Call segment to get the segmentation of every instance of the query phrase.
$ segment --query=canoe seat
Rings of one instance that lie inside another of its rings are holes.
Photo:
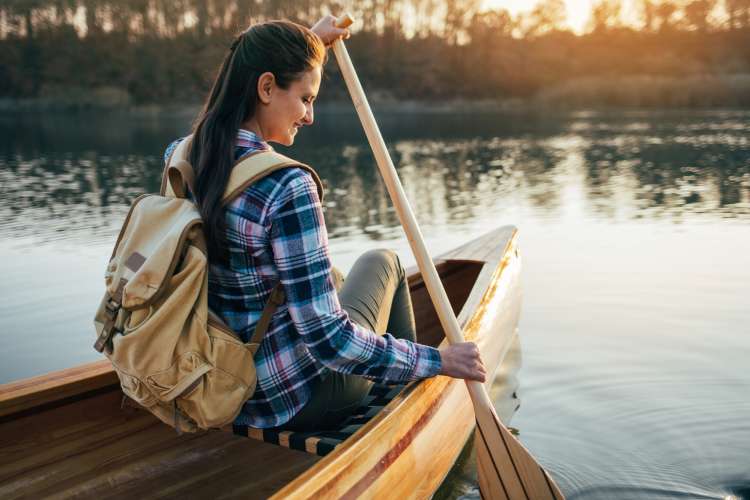
[[[234,434],[255,439],[320,456],[325,456],[364,425],[396,396],[406,385],[386,385],[376,384],[372,388],[363,405],[342,423],[338,429],[322,431],[298,432],[286,430],[282,427],[267,429],[259,429],[243,425],[233,425]]]

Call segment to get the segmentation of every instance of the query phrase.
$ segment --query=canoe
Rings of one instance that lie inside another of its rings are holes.
[[[117,380],[108,361],[104,360],[0,386],[0,497],[5,499],[23,497],[109,497],[118,498],[165,497],[213,498],[219,497],[282,498],[430,497],[441,484],[467,442],[475,426],[471,401],[463,381],[440,376],[406,385],[363,424],[322,456],[308,444],[321,438],[304,436],[302,451],[290,446],[290,433],[276,433],[273,443],[220,431],[179,435],[145,411],[124,403]],[[478,344],[488,371],[488,388],[515,338],[520,309],[520,265],[516,228],[507,225],[436,258],[435,263],[466,338]],[[419,342],[436,346],[446,341],[419,273],[410,269],[409,282],[414,305]],[[499,411],[506,422],[511,412]]]

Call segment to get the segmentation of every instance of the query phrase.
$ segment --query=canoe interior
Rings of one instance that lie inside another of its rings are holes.
[[[484,263],[472,261],[455,261],[451,260],[440,263],[436,266],[445,289],[454,312],[457,316],[466,302],[483,267]],[[409,282],[417,330],[417,339],[420,343],[436,347],[444,340],[445,336],[439,321],[437,313],[431,301],[426,287],[419,273],[415,273],[410,276]]]
[[[77,377],[63,371],[3,386],[0,391],[6,410],[0,415],[0,498],[56,496],[121,497],[165,496],[169,497],[216,498],[221,491],[248,498],[267,498],[322,458],[317,456],[221,432],[179,436],[143,410],[121,406],[122,396],[118,385],[112,383],[94,388],[82,381],[61,385],[55,381]],[[484,263],[480,262],[451,260],[438,263],[438,269],[455,312],[459,312],[469,296]],[[436,347],[444,337],[423,282],[417,273],[409,276],[419,341]],[[59,387],[60,398],[48,394],[41,403],[13,406],[10,395],[34,387]]]

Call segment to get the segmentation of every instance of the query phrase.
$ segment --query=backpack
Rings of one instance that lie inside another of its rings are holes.
[[[94,319],[97,336],[94,348],[108,357],[117,373],[124,395],[180,432],[195,432],[201,429],[217,428],[233,423],[245,401],[253,395],[257,381],[253,358],[258,349],[276,308],[285,301],[280,282],[272,291],[249,343],[244,343],[208,306],[208,265],[201,217],[195,203],[186,197],[187,189],[191,189],[194,176],[192,168],[186,160],[191,137],[181,142],[166,163],[160,194],[142,195],[133,202],[118,237],[105,274],[106,291]],[[278,169],[293,166],[307,169],[315,179],[322,199],[322,185],[314,169],[272,151],[260,151],[244,157],[233,168],[223,199],[225,206],[251,184]]]

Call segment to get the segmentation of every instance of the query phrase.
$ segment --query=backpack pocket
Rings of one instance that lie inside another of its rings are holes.
[[[134,401],[139,405],[145,408],[150,408],[157,404],[157,399],[147,386],[137,378],[129,375],[122,371],[118,370],[118,375],[120,379],[121,387],[123,393]]]
[[[213,368],[209,363],[204,360],[195,352],[188,352],[180,355],[176,360],[168,369],[149,375],[146,380],[152,391],[160,401],[169,402],[189,391],[200,379]]]
[[[144,382],[135,377],[128,375],[119,370],[118,375],[120,379],[122,391],[126,396],[161,420],[163,422],[175,428],[178,433],[185,432],[196,432],[200,430],[196,423],[193,419],[181,412],[175,400],[168,402],[160,400],[153,392],[152,385]],[[189,377],[195,380],[193,384],[199,383],[201,378],[196,375]],[[189,385],[183,392],[189,392],[193,389]],[[179,386],[174,392],[181,390]],[[185,378],[183,383],[187,383]]]
[[[217,368],[213,368],[202,377],[197,384],[189,388],[186,392],[176,399],[176,404],[182,413],[189,416],[202,428],[218,428],[232,423],[239,413],[248,396],[247,387],[236,377],[229,373]]]
[[[150,375],[146,379],[149,390],[154,394],[160,405],[171,405],[184,417],[194,422],[200,428],[217,428],[231,423],[238,414],[250,391],[246,381],[231,373],[213,365],[194,352],[188,352],[180,355],[175,363],[167,369]],[[225,362],[231,358],[247,362],[247,348],[242,344],[229,343],[229,345],[219,342],[220,346],[214,346],[223,352],[217,357]],[[250,369],[246,364],[241,371],[245,372]]]

